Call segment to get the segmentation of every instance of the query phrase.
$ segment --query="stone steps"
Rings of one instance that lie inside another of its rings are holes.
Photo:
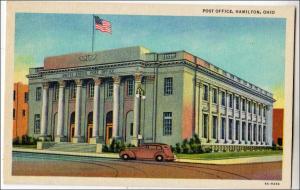
[[[74,152],[96,152],[96,145],[92,144],[82,143],[56,143],[54,144],[48,148],[47,149],[47,150],[54,151]]]

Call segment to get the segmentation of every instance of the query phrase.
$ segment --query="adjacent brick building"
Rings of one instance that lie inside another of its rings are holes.
[[[284,113],[284,109],[273,109],[273,140],[275,144],[282,145],[283,139],[283,127]]]
[[[27,134],[28,130],[28,85],[24,84],[20,82],[16,82],[18,83],[14,83],[13,101],[13,139],[15,139],[18,137],[22,137],[22,136]]]

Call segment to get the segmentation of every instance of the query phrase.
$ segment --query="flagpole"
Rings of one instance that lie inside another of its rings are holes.
[[[94,35],[95,27],[94,14],[92,16],[93,25],[92,34],[92,53],[94,50]]]

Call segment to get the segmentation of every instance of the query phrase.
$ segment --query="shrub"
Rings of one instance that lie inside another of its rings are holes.
[[[102,148],[102,151],[105,152],[109,152],[109,147],[106,145],[105,144]]]
[[[177,150],[171,145],[170,144],[171,151],[174,152]]]
[[[176,143],[175,149],[176,151],[176,153],[181,153],[181,150],[180,143]]]

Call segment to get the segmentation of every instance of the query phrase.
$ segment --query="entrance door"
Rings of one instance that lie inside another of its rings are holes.
[[[90,141],[90,138],[92,138],[93,128],[93,112],[89,112],[88,116],[87,127],[86,140],[89,144]]]
[[[109,141],[112,137],[112,130],[113,128],[112,123],[108,123],[106,126],[106,144],[109,144]]]
[[[113,122],[112,123],[113,117],[113,112],[111,111],[107,113],[106,116],[106,139],[105,137],[106,141],[105,140],[106,144],[109,144],[109,140],[112,138]]]
[[[70,121],[69,136],[69,141],[70,143],[73,137],[74,137],[75,131],[75,112],[72,112],[71,116],[70,117]]]

